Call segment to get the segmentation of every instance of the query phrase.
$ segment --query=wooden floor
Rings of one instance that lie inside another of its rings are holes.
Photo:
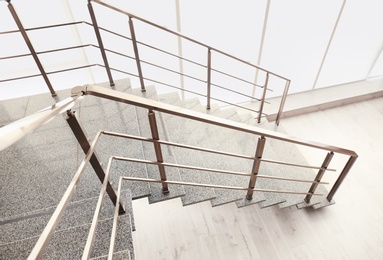
[[[351,172],[335,197],[336,205],[318,210],[298,210],[294,207],[285,209],[274,207],[260,210],[256,205],[238,209],[233,203],[215,208],[210,207],[210,201],[183,208],[179,199],[148,206],[147,199],[133,201],[137,232],[133,233],[137,260],[156,259],[231,259],[383,259],[383,97],[355,104],[281,120],[281,126],[291,135],[355,150],[359,157]],[[307,161],[316,161],[313,154],[307,153]]]

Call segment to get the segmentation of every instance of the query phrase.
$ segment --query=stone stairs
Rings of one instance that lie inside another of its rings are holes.
[[[0,153],[1,162],[0,217],[0,259],[26,259],[62,196],[84,155],[63,117],[57,117],[48,124]],[[261,192],[255,192],[252,201],[245,199],[246,191],[241,191],[174,185],[169,186],[169,193],[163,195],[160,184],[154,183],[124,181],[122,199],[127,209],[127,213],[119,217],[119,232],[117,239],[115,259],[127,259],[127,255],[134,260],[134,252],[131,232],[135,230],[131,200],[146,197],[152,203],[180,197],[184,206],[210,200],[213,207],[233,202],[239,207],[257,203],[261,208],[276,205],[283,207],[296,205],[300,208],[308,206],[320,207],[328,204],[324,198],[313,197],[311,204],[303,203],[304,195],[291,195]],[[88,166],[43,258],[48,259],[77,259],[81,256],[101,185],[92,168]],[[248,134],[161,113],[156,113],[160,139],[180,143],[250,156],[254,156],[258,137]],[[99,130],[105,130],[147,137],[151,137],[147,111],[148,110],[87,95],[78,107],[73,108],[91,140]],[[157,95],[155,87],[148,87],[146,92],[131,88],[129,80],[118,80],[114,88],[119,91],[126,92],[204,113],[261,127],[270,130],[283,132],[283,128],[267,122],[257,124],[255,119],[249,114],[240,116],[235,109],[223,108],[213,105],[209,111],[195,98],[182,101],[177,93]],[[252,162],[248,160],[162,145],[162,151],[164,162],[247,173],[251,172]],[[107,136],[102,136],[96,148],[97,154],[105,169],[111,155],[156,161],[153,144],[139,141]],[[233,186],[248,187],[249,177],[194,170],[165,167],[168,180]],[[1,122],[4,125],[28,115],[53,103],[53,99],[47,94],[0,102]],[[116,192],[119,176],[126,176],[159,179],[158,166],[121,161],[114,161],[109,179]],[[106,259],[113,213],[112,202],[106,197],[104,201],[92,257],[96,259]],[[287,160],[287,156],[296,163],[306,163],[296,146],[267,139],[263,158],[278,160]],[[292,167],[282,167],[268,163],[261,163],[260,174],[314,180],[316,171]],[[308,191],[311,184],[262,179],[258,179],[256,188],[264,188],[285,190]],[[58,92],[58,100],[69,97],[69,90]],[[320,185],[317,192],[327,194],[326,190]],[[99,85],[109,88],[107,83]]]

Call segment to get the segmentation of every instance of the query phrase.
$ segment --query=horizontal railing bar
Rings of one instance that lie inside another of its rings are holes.
[[[44,54],[53,52],[57,52],[62,51],[75,49],[89,47],[94,47],[99,48],[98,46],[91,44],[83,44],[85,45],[80,45],[76,46],[66,47],[57,49],[47,50],[48,51],[35,52],[38,54]]]
[[[30,28],[27,28],[24,30],[29,31],[44,29],[53,28],[66,26],[73,25],[82,24],[87,22],[84,21],[76,21],[78,22],[73,22],[58,24],[42,26]]]
[[[28,56],[32,56],[32,54],[28,53],[24,54],[14,55],[12,56],[0,57],[0,60],[10,59],[24,57]]]
[[[110,71],[111,70],[125,74],[130,76],[139,77],[139,76],[125,71],[110,67]],[[105,66],[101,65],[99,65],[103,67]]]
[[[222,86],[217,84],[211,83],[211,85],[219,88],[222,89],[226,90],[230,92],[238,94],[245,97],[249,98],[253,100],[261,101],[261,99],[248,95],[242,93]],[[269,102],[265,101],[265,103],[271,104]]]
[[[319,166],[313,166],[298,164],[289,163],[275,160],[263,159],[259,159],[264,162],[265,162],[278,164],[290,166],[300,167],[304,168],[315,169],[320,170],[320,169],[328,171],[336,172],[336,169],[328,168],[325,169]]]
[[[64,72],[74,70],[80,69],[87,68],[95,66],[98,66],[103,67],[103,65],[99,64],[91,64],[89,65],[85,65],[83,66],[66,69],[54,71],[48,72],[46,73],[47,75],[52,74]],[[41,76],[41,74],[36,74],[32,75],[24,76],[19,77],[2,80],[0,80],[0,84],[2,82],[5,82],[17,80],[24,79]]]
[[[41,74],[36,74],[32,75],[24,76],[13,78],[2,80],[0,80],[0,83],[5,82],[17,80],[30,78],[35,77],[41,76]]]
[[[201,167],[184,165],[179,164],[167,163],[163,162],[151,161],[142,159],[128,158],[124,157],[114,156],[114,159],[117,160],[133,162],[149,164],[154,165],[161,165],[174,168],[178,168],[194,170],[212,172],[216,173],[220,173],[234,175],[251,177],[252,175],[253,174],[249,174],[235,171],[231,171]],[[307,183],[326,184],[330,184],[326,182],[309,181],[311,180],[309,180],[295,179],[282,177],[277,177],[265,175],[257,175],[256,178],[273,179],[288,181],[301,182]]]
[[[156,64],[150,62],[144,61],[146,60],[141,60],[141,62],[164,70],[180,75],[190,78],[203,83],[205,83],[207,82],[202,80],[189,75],[172,70]],[[133,57],[128,55],[115,51],[108,49],[104,49],[107,51],[127,58],[134,59],[136,59]],[[168,85],[170,87],[178,88],[172,85]],[[164,84],[166,83],[162,83],[160,84]],[[146,79],[148,78],[143,78]],[[149,78],[148,80],[150,80]],[[151,81],[153,81],[152,79]],[[159,81],[158,83],[160,83]]]
[[[43,254],[46,247],[47,247],[51,237],[52,237],[54,231],[64,213],[77,186],[84,171],[86,166],[93,154],[98,140],[102,132],[98,132],[92,143],[90,148],[82,162],[68,187],[59,203],[56,208],[49,221],[30,254],[28,259],[40,259]]]
[[[135,57],[130,56],[126,54],[112,50],[105,48],[105,51],[107,51],[114,54],[121,56],[126,58],[135,59]]]
[[[46,51],[36,52],[36,54],[44,54],[53,52],[57,52],[62,51],[74,49],[88,47],[94,47],[98,48],[98,46],[91,44],[88,44],[84,45],[74,46],[62,48],[49,50]],[[28,53],[26,54],[14,55],[12,56],[0,57],[0,60],[10,59],[23,57],[28,56],[32,56],[32,54]]]
[[[80,92],[86,95],[91,95],[137,106],[182,117],[231,129],[238,131],[245,132],[278,140],[305,146],[352,156],[358,156],[354,151],[338,147],[320,143],[306,140],[302,138],[293,137],[285,134],[252,126],[222,118],[217,117],[210,115],[197,112],[152,100],[122,92],[121,92],[92,85],[85,85],[71,89],[74,94]]]
[[[143,60],[141,60],[141,62],[167,71],[195,80],[204,83],[206,83],[206,81],[199,79],[190,75],[178,72],[150,62]],[[262,101],[259,99],[242,93],[216,84],[211,83],[211,85],[215,86],[219,88],[224,89],[233,93],[249,98],[253,100]],[[134,59],[136,59],[134,57],[115,51],[108,49],[104,49],[107,51],[127,58]],[[265,103],[271,104],[269,102],[265,101]],[[176,86],[171,86],[174,87]]]
[[[244,159],[255,160],[255,157],[238,154],[226,152],[194,146],[182,144],[161,140],[155,140],[151,138],[144,137],[125,134],[119,133],[103,130],[103,134],[117,137],[126,138],[143,141],[162,144],[176,147],[194,150],[212,153],[223,155],[240,158]],[[298,167],[313,169],[331,171],[335,172],[336,169],[327,168],[325,169],[317,166],[313,166],[298,164],[289,163],[275,160],[259,159],[264,162],[278,164],[291,166]]]
[[[164,53],[174,57],[188,62],[204,68],[207,68],[207,66],[197,62],[191,60],[177,55],[167,51],[162,50],[158,48],[142,42],[138,41],[136,42],[147,47]]]
[[[245,83],[247,83],[253,86],[254,86],[258,87],[263,88],[264,86],[258,84],[254,84],[254,82],[251,82],[235,76],[224,72],[216,69],[211,68],[212,71],[219,73],[232,78],[236,79]]]
[[[60,24],[51,25],[36,27],[29,28],[25,28],[25,31],[30,31],[44,29],[58,27],[72,25],[74,25],[83,23],[87,23],[83,21],[79,21],[77,22],[72,22]],[[12,30],[8,31],[0,32],[0,36],[2,34],[8,34],[12,33],[21,32],[18,30]]]
[[[171,30],[159,25],[132,14],[116,7],[110,5],[99,0],[92,0],[95,2],[106,7],[118,12],[126,15],[132,18],[134,18],[140,21],[167,32],[187,40],[196,44],[204,47],[226,56],[243,63],[275,76],[285,80],[289,80],[288,79],[284,77],[272,72],[262,68],[249,62],[245,61],[234,56],[226,53],[210,46],[193,39],[182,34]]]
[[[136,41],[137,43],[147,47],[158,51],[169,55],[183,60],[194,64],[202,67],[206,68],[206,65],[204,65],[186,58],[182,57],[167,51],[161,49],[151,45],[145,43],[140,41]],[[99,29],[109,33],[131,41],[132,40],[131,38],[121,34],[102,27],[99,27]]]
[[[206,97],[206,95],[193,91],[180,88],[181,87],[177,87],[173,85],[172,85],[159,81],[144,77],[145,80],[148,80],[153,82],[156,83],[164,85],[170,87],[186,92],[194,94],[199,96],[207,98]]]
[[[169,69],[159,65],[143,60],[141,60],[141,62],[167,71],[195,80],[204,83],[207,81],[199,79],[195,77],[191,76],[187,74],[181,73],[177,71]],[[253,100],[262,101],[258,98],[256,98],[228,88],[215,84],[211,83],[211,85],[212,85],[219,88],[224,89],[233,93],[249,98]],[[107,51],[127,58],[134,59],[136,59],[135,58],[126,54],[108,49],[104,49]],[[264,100],[265,103],[270,104],[269,102],[265,101]],[[230,76],[229,74],[226,75]],[[174,87],[176,86],[171,86]]]
[[[226,101],[216,98],[211,97],[212,100],[218,101],[226,104],[232,106],[238,107],[242,109],[257,113],[259,113],[259,111],[249,108],[236,104]],[[264,113],[261,114],[264,116],[268,116],[268,114]]]
[[[205,81],[192,76],[182,73],[166,68],[156,64],[152,63],[142,60],[141,61],[141,62],[149,65],[154,66],[173,73],[184,76],[188,78],[193,79],[200,82],[205,83],[207,82]]]
[[[315,194],[304,192],[299,192],[291,191],[279,190],[265,189],[261,189],[253,188],[255,189],[250,189],[246,187],[242,187],[228,186],[220,185],[204,184],[188,182],[172,181],[165,181],[153,179],[140,178],[134,177],[127,177],[126,176],[122,177],[123,180],[138,181],[148,182],[159,183],[164,183],[178,185],[194,186],[201,187],[215,188],[222,189],[241,190],[248,191],[246,190],[251,190],[259,192],[281,193],[289,194],[306,195],[323,196],[323,194],[313,193]]]
[[[87,65],[76,67],[66,69],[58,70],[45,73],[49,75],[52,74],[53,74],[65,72],[75,70],[87,68],[95,66],[103,66],[99,64],[90,64],[92,65]]]

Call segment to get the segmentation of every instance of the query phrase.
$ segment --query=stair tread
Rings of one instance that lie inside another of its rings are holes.
[[[264,157],[266,159],[271,159],[293,163],[307,165],[308,163],[295,145],[290,143],[282,142],[277,140],[267,139]],[[323,197],[314,196],[312,199],[313,204],[301,203],[304,202],[305,195],[268,193],[265,193],[266,201],[262,202],[259,204],[261,208],[278,204],[280,208],[288,207],[300,204],[299,209],[305,206],[312,206],[318,203],[316,200],[323,201]],[[298,167],[286,167],[273,164],[267,163],[265,172],[273,176],[274,176],[313,181],[316,175],[316,171]],[[311,186],[311,183],[304,183],[300,182],[263,180],[260,183],[262,187],[273,189],[287,190],[301,192],[307,192]],[[260,126],[266,129],[283,133],[286,133],[282,126],[277,126],[272,123],[262,123]],[[317,188],[317,193],[325,194],[329,193],[323,185],[319,185]],[[255,124],[254,120],[249,119],[248,124]]]
[[[129,250],[123,250],[125,251],[115,252],[113,255],[113,260],[133,260],[130,257],[131,255]],[[106,260],[108,259],[108,255],[104,255],[104,256],[97,257],[95,258],[91,258],[91,260]]]
[[[162,114],[170,141],[192,145],[196,145],[193,135],[195,124],[190,120],[170,115]],[[213,190],[214,189],[192,186],[184,186],[186,194],[181,199],[184,206],[208,200],[217,197]],[[205,167],[202,163],[202,153],[194,150],[174,147],[172,149],[175,159],[178,164],[200,167]],[[182,181],[187,182],[210,184],[212,183],[207,172],[187,169],[180,169],[180,172]],[[159,96],[159,101],[176,105],[181,107],[183,103],[180,99],[177,93],[169,94]],[[192,102],[196,105],[200,104],[198,100],[193,99]]]
[[[6,244],[10,242],[24,239],[40,235],[48,222],[56,207],[51,207],[34,212],[30,212],[22,215],[12,217],[8,219],[4,219],[0,224],[0,233],[5,235],[0,237],[0,244]],[[56,229],[56,231],[64,230],[69,228],[83,225],[91,222],[93,217],[95,207],[97,203],[98,197],[92,198],[80,201],[76,201],[69,203],[68,207]],[[114,206],[106,195],[103,202],[102,209],[100,213],[99,220],[104,220],[113,217],[114,211]],[[126,212],[131,215],[131,222],[133,230],[135,229],[132,207],[130,191],[127,190],[122,192],[121,197],[121,201],[126,207]]]
[[[170,192],[164,194],[162,190],[162,184],[158,183],[149,183],[150,189],[150,196],[148,197],[149,203],[154,203],[186,195],[183,187],[178,185],[173,185],[168,187]],[[140,135],[146,137],[152,137],[148,117],[148,110],[142,108],[136,107],[136,111],[138,122],[140,129]],[[153,143],[143,142],[143,151],[145,159],[152,161],[157,161]],[[156,100],[157,98],[157,94],[154,87],[147,87],[145,92],[143,92],[139,89],[133,89],[133,94]],[[180,181],[181,179],[178,169],[175,168],[165,167],[167,180],[176,181]],[[152,179],[160,179],[158,166],[154,165],[146,165],[148,172],[148,177]],[[164,146],[161,147],[163,158],[165,162],[174,163],[174,157],[171,150]],[[160,113],[155,113],[160,139],[162,139],[166,136]]]
[[[58,231],[53,236],[51,242],[46,249],[43,255],[42,259],[80,259],[87,239],[90,224],[86,224],[84,225]],[[0,256],[4,259],[26,259],[37,241],[38,237],[34,236],[7,244],[0,245]],[[93,248],[92,257],[96,257],[108,254],[109,240],[113,219],[107,219],[99,222],[98,228],[96,233],[96,237]],[[118,226],[119,224],[115,248],[118,251],[129,249],[133,260],[134,256],[132,238],[130,227],[130,220],[129,215],[124,215],[119,217]]]
[[[102,99],[93,96],[89,96],[81,102],[79,109],[80,121],[89,136],[92,140],[99,130],[108,130],[113,132],[126,133],[135,135],[139,135],[139,128],[136,117],[135,106],[128,105],[109,100]],[[139,158],[143,158],[142,144],[138,141],[102,135],[96,149],[97,154],[105,169],[111,156],[117,156]],[[118,190],[118,180],[119,176],[129,176],[143,178],[148,178],[145,166],[141,164],[137,164],[128,171],[126,169],[126,163],[119,161],[113,161],[112,168],[110,175],[110,179],[115,190]],[[150,194],[149,185],[144,182],[128,182],[127,188],[131,190],[133,199],[149,196]],[[128,81],[121,80],[115,82],[114,88],[128,92],[132,92]],[[110,88],[108,83],[104,83],[99,85]],[[90,183],[94,183],[98,180],[91,180]],[[91,186],[91,190],[98,191]]]

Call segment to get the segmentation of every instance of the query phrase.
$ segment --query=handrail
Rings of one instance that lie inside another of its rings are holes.
[[[216,117],[206,114],[199,113],[194,111],[155,101],[146,99],[141,97],[93,85],[86,85],[82,86],[79,86],[72,89],[72,95],[78,95],[82,93],[85,95],[92,95],[128,104],[174,115],[198,121],[223,127],[239,131],[245,132],[278,140],[292,143],[305,146],[333,152],[355,157],[358,156],[354,151],[334,146],[319,143],[302,139],[302,138],[291,137],[288,135],[263,129],[258,127],[252,126],[237,122],[235,122],[225,119]]]

